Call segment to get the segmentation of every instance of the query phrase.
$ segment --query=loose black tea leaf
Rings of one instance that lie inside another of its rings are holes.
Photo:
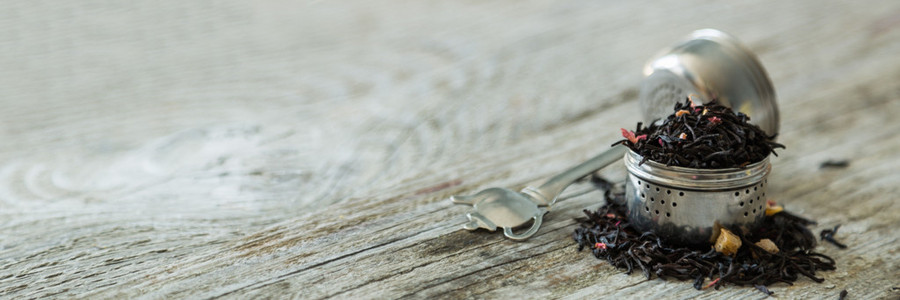
[[[820,169],[831,168],[845,168],[849,166],[849,161],[847,160],[827,160],[829,161],[822,162],[820,165]]]
[[[770,296],[774,294],[773,292],[769,291],[767,287],[763,285],[759,285],[757,284],[753,286],[758,289],[760,291]]]
[[[673,114],[668,116],[660,125],[655,122],[648,127],[642,128],[643,123],[638,123],[635,132],[622,129],[622,133],[625,139],[617,142],[612,145],[623,144],[644,157],[644,161],[651,160],[671,166],[708,169],[743,167],[762,160],[770,154],[776,154],[773,149],[785,147],[773,141],[775,136],[769,136],[757,126],[749,123],[750,118],[746,115],[719,104],[714,100],[704,105],[696,105],[689,99],[684,103],[676,103]]]
[[[839,300],[843,300],[846,299],[847,295],[848,295],[848,291],[846,290],[842,290],[839,295]]]
[[[825,229],[820,232],[820,239],[827,241],[842,249],[844,249],[848,247],[846,245],[841,243],[834,239],[834,236],[837,232],[841,225],[839,224],[832,229]]]
[[[625,206],[615,204],[624,202],[624,193],[615,192],[616,188],[607,188],[605,194],[607,204],[594,211],[584,210],[586,217],[579,218],[580,226],[572,235],[580,250],[589,249],[595,257],[605,260],[629,274],[637,270],[649,279],[654,276],[664,279],[692,280],[695,289],[718,288],[727,283],[742,286],[754,286],[761,292],[771,295],[766,286],[779,282],[790,284],[804,276],[821,283],[823,279],[815,276],[817,271],[835,270],[835,262],[832,258],[812,250],[816,244],[815,236],[805,227],[815,222],[783,211],[767,217],[759,229],[746,234],[737,229],[732,231],[742,239],[743,245],[734,256],[727,256],[712,249],[699,249],[669,245],[653,232],[641,232],[630,225]],[[753,243],[769,238],[778,248],[779,252],[771,253]],[[614,187],[611,183],[599,178],[593,178],[594,184],[605,187]]]

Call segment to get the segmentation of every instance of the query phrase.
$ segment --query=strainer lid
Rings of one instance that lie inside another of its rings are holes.
[[[757,125],[768,134],[773,135],[779,133],[779,113],[773,86],[766,72],[754,54],[732,36],[714,29],[702,29],[694,32],[685,40],[653,57],[645,67],[644,73],[646,77],[642,83],[639,98],[644,111],[644,121],[649,123],[654,120],[662,119],[671,114],[674,103],[683,101],[688,95],[695,94],[694,99],[705,103],[717,97],[720,103],[749,116],[752,123]]]

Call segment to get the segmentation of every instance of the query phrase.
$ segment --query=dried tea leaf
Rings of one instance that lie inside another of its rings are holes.
[[[769,135],[757,126],[748,122],[750,117],[721,104],[716,99],[699,106],[689,99],[684,103],[676,103],[673,112],[660,122],[654,122],[644,129],[639,125],[634,132],[622,128],[623,139],[612,145],[623,144],[646,159],[671,166],[705,169],[713,169],[738,167],[742,168],[765,159],[770,154],[776,154],[773,149],[785,147],[774,141],[775,135]]]
[[[670,244],[653,232],[641,232],[631,225],[625,203],[624,184],[615,184],[595,175],[591,181],[603,189],[606,203],[595,211],[584,210],[585,216],[579,219],[580,226],[575,231],[573,236],[579,250],[586,250],[597,258],[607,261],[613,266],[630,274],[634,271],[641,273],[647,278],[690,280],[695,288],[700,290],[711,281],[717,281],[709,287],[720,287],[726,284],[755,287],[767,295],[772,295],[765,287],[777,283],[792,283],[805,276],[816,282],[823,282],[824,278],[816,277],[817,273],[836,269],[835,261],[831,257],[814,251],[816,236],[806,227],[816,223],[786,211],[770,216],[766,216],[760,227],[746,232],[739,230],[732,232],[743,241],[751,242],[769,238],[780,251],[774,254],[758,250],[757,246],[739,248],[734,255],[728,256],[716,251],[714,247],[679,246]],[[721,236],[721,226],[714,231]]]

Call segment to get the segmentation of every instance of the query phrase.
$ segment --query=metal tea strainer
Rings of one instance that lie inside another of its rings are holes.
[[[698,169],[669,166],[651,161],[638,165],[643,157],[629,150],[624,159],[627,172],[625,199],[631,223],[639,229],[654,231],[660,236],[675,244],[710,244],[718,227],[753,229],[764,219],[768,173],[772,170],[768,158],[743,168],[717,169]],[[651,121],[671,114],[674,102],[684,100],[686,93],[697,93],[705,101],[717,96],[721,103],[747,115],[769,135],[777,134],[779,126],[778,110],[772,85],[765,71],[754,55],[734,38],[718,30],[706,29],[693,32],[686,40],[663,52],[647,64],[639,98],[645,113],[645,121]]]
[[[719,227],[752,229],[757,226],[764,217],[767,185],[767,177],[771,169],[768,158],[741,169],[698,169],[668,166],[650,160],[639,166],[642,157],[633,151],[628,151],[624,159],[628,173],[625,199],[631,224],[642,230],[651,230],[674,244],[686,245],[707,244],[714,242],[712,238]]]
[[[626,185],[626,202],[633,225],[645,230],[654,230],[662,237],[680,244],[696,244],[707,243],[715,226],[740,226],[751,228],[759,223],[764,212],[766,178],[771,167],[767,159],[740,169],[696,169],[669,167],[649,161],[639,166],[640,156],[632,152],[625,155],[627,147],[616,146],[549,179],[536,187],[529,186],[518,192],[503,188],[490,188],[470,196],[452,196],[453,203],[473,206],[474,210],[467,215],[469,220],[463,227],[468,230],[482,228],[493,231],[500,227],[508,238],[519,240],[533,236],[541,225],[543,216],[556,201],[559,194],[572,183],[620,159],[624,156],[629,173]],[[675,102],[682,101],[689,95],[695,95],[694,101],[706,102],[717,97],[721,104],[746,114],[768,134],[776,134],[778,130],[778,111],[772,86],[764,70],[751,52],[729,35],[713,29],[696,30],[686,40],[663,52],[648,63],[640,91],[639,102],[647,122],[663,118],[669,114]],[[512,230],[531,221],[532,225],[519,234]]]

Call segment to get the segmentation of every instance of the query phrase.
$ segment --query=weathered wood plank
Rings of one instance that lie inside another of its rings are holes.
[[[789,298],[831,298],[845,288],[856,298],[897,298],[900,273],[900,209],[897,205],[900,129],[900,3],[895,1],[851,2],[772,1],[652,3],[540,2],[404,2],[391,0],[291,3],[277,1],[95,5],[87,3],[6,3],[0,19],[0,123],[0,283],[0,298],[60,297],[129,298],[296,296],[303,298],[348,297],[516,297],[593,298],[605,296],[688,298],[761,297],[752,287],[697,292],[687,284],[627,276],[575,248],[570,236],[582,208],[597,207],[600,193],[588,184],[575,184],[547,217],[540,233],[526,242],[512,242],[495,233],[460,231],[466,209],[454,206],[445,198],[491,186],[521,187],[596,154],[616,139],[616,128],[633,126],[638,114],[636,89],[645,58],[694,29],[711,26],[736,34],[758,53],[776,86],[783,116],[780,140],[788,146],[774,162],[770,193],[790,209],[821,221],[816,230],[843,223],[839,238],[855,246],[843,251],[823,244],[820,250],[838,259],[838,271],[822,273],[824,284],[801,280],[793,286],[772,286],[776,295]],[[847,169],[818,170],[819,163],[829,159],[851,159]],[[602,171],[612,178],[623,178],[621,165]]]

